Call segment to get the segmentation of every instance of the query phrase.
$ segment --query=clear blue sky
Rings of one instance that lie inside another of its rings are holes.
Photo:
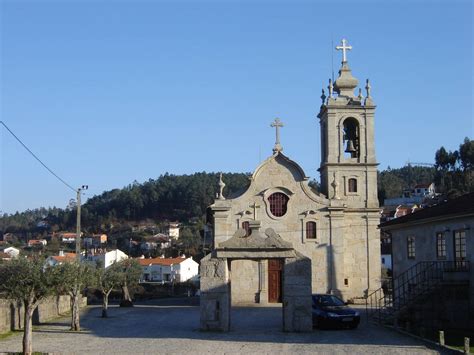
[[[332,39],[335,46],[344,36],[354,48],[348,55],[350,67],[361,84],[370,77],[374,100],[378,106],[376,114],[376,149],[381,168],[402,166],[407,162],[434,162],[434,152],[442,145],[451,150],[457,149],[466,135],[473,139],[473,10],[471,1],[282,1],[62,1],[8,1],[1,2],[1,73],[0,118],[54,171],[73,186],[88,184],[92,195],[137,181],[142,182],[166,172],[180,174],[200,171],[251,172],[261,160],[271,155],[275,131],[268,126],[277,115],[286,124],[281,133],[284,152],[303,167],[308,176],[319,178],[320,148],[319,124],[316,117],[320,104],[320,94],[331,74]],[[1,161],[0,210],[10,213],[43,206],[65,207],[74,194],[46,171],[2,128],[0,133]],[[341,53],[334,54],[334,69],[339,69]]]

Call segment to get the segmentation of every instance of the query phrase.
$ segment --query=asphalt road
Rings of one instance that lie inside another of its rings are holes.
[[[438,350],[429,348],[423,343],[390,330],[370,324],[363,320],[357,330],[315,330],[311,333],[285,333],[281,331],[281,307],[232,308],[232,331],[228,333],[204,332],[199,331],[199,308],[197,299],[175,299],[173,300],[161,300],[138,305],[132,308],[120,308],[113,305],[110,309],[110,317],[106,319],[100,318],[101,310],[99,306],[89,306],[84,310],[81,320],[83,331],[76,333],[69,331],[69,318],[64,318],[36,327],[33,336],[33,351],[48,353],[105,354],[146,354],[161,353],[184,354],[209,353],[262,353],[266,354],[283,353],[312,353],[337,354],[341,353],[378,354],[438,354]],[[20,352],[22,332],[0,340],[0,352]]]

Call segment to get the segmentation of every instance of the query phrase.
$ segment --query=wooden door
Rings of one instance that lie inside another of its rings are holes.
[[[282,259],[268,259],[268,303],[281,303],[282,299]]]

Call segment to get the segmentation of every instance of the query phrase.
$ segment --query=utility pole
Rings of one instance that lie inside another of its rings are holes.
[[[88,189],[88,185],[82,185],[82,187],[78,188],[77,191],[77,210],[76,231],[76,259],[79,263],[81,260],[81,253],[80,255],[81,249],[81,192],[82,190],[86,190]]]

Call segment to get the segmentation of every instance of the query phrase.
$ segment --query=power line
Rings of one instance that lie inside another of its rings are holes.
[[[53,171],[44,163],[39,158],[39,157],[34,154],[14,133],[12,131],[3,121],[0,121],[0,122],[15,139],[33,156],[36,160],[54,176],[65,185],[72,190],[72,191],[77,192],[73,187],[60,177]]]

